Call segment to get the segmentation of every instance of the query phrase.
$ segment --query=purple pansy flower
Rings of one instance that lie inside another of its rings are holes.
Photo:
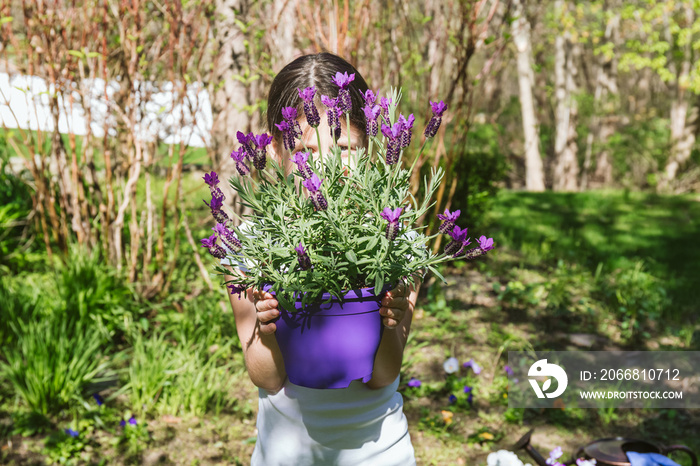
[[[407,384],[408,387],[417,388],[421,386],[423,384],[422,383],[419,379],[412,377],[411,378]]]
[[[219,237],[227,248],[232,251],[238,252],[242,249],[242,245],[239,239],[235,236],[234,232],[226,228],[224,224],[217,223],[217,225],[211,229],[220,236]]]
[[[70,428],[66,428],[68,429],[64,429],[64,432],[70,436],[74,438],[78,437],[79,436],[79,432]]]
[[[386,229],[386,236],[389,241],[393,241],[398,234],[399,230],[399,219],[403,209],[400,207],[393,210],[389,207],[386,207],[379,215],[388,222]]]
[[[457,254],[461,252],[466,245],[469,244],[469,239],[467,239],[468,229],[462,229],[458,226],[454,226],[454,228],[449,233],[452,238],[451,242],[447,244],[444,251],[446,255],[452,255],[453,257],[457,257]]]
[[[443,367],[446,373],[451,374],[457,372],[459,369],[459,363],[456,357],[450,357],[443,363]]]
[[[398,121],[401,125],[402,130],[400,137],[400,146],[402,149],[407,147],[411,141],[412,130],[415,119],[414,115],[411,113],[407,119],[403,115],[399,115]]]
[[[328,205],[327,201],[321,192],[320,187],[322,182],[315,173],[308,179],[302,181],[303,186],[309,190],[310,194],[310,198],[313,204],[316,211],[325,210],[327,209]]]
[[[507,374],[507,375],[512,377],[514,375],[514,371],[513,370],[509,365],[505,365],[504,369]]]
[[[320,118],[318,110],[315,105],[314,100],[316,89],[313,85],[304,89],[298,89],[299,97],[303,100],[304,104],[304,111],[307,122],[308,125],[314,128],[318,127],[320,123]]]
[[[400,139],[402,131],[402,125],[398,122],[391,126],[383,124],[381,128],[382,134],[388,139],[387,143],[386,162],[388,165],[392,165],[398,162],[401,148],[400,145]]]
[[[102,406],[104,404],[104,400],[100,394],[99,393],[95,393],[92,395],[96,402],[98,406]]]
[[[471,404],[473,400],[473,392],[472,387],[468,386],[464,386],[464,388],[463,390],[465,394],[468,394],[467,401]]]
[[[549,457],[546,461],[546,465],[547,464],[551,466],[563,466],[561,462],[556,461],[563,455],[563,451],[561,447],[559,446],[549,452]]]
[[[237,150],[234,150],[230,155],[234,161],[238,172],[242,177],[250,173],[250,169],[245,163],[245,161],[247,154],[245,147],[241,147]]]
[[[368,136],[372,137],[376,137],[378,133],[379,126],[377,120],[379,116],[382,108],[376,105],[372,106],[368,104],[363,109],[366,119],[366,132]]]
[[[435,136],[439,128],[441,121],[442,116],[446,109],[446,106],[442,100],[438,102],[430,102],[431,107],[433,115],[426,128],[424,133],[426,138],[430,138]]]
[[[352,102],[349,90],[348,88],[350,83],[355,79],[355,73],[351,73],[349,76],[347,72],[341,73],[338,71],[332,81],[340,87],[337,98],[339,110],[344,113],[349,114],[352,107]]]
[[[244,148],[247,156],[252,160],[254,156],[255,151],[253,145],[254,141],[253,140],[253,133],[245,134],[238,130],[237,134],[237,138],[239,142]]]
[[[129,424],[133,425],[137,425],[137,420],[133,416],[128,420]]]
[[[443,214],[438,214],[438,218],[444,222],[439,228],[439,232],[445,234],[451,232],[455,225],[455,223],[461,212],[459,209],[451,213],[447,208]]]
[[[121,427],[125,427],[126,423],[126,421],[122,419],[119,424],[120,426]]]
[[[231,295],[233,295],[237,293],[239,301],[241,298],[241,294],[245,292],[246,291],[246,287],[242,285],[232,284],[228,284],[227,286]]]
[[[462,367],[468,368],[466,367],[471,367],[475,375],[479,375],[482,369],[473,359],[470,359],[470,360],[464,363]]]
[[[449,398],[448,399],[449,404],[452,404],[456,402],[457,401],[457,397],[453,394],[450,394]]]
[[[304,179],[308,179],[312,177],[313,173],[312,169],[308,163],[309,156],[309,152],[296,152],[292,158],[292,161],[296,164],[299,171]]]
[[[301,270],[306,270],[310,269],[312,264],[307,252],[303,246],[301,241],[298,246],[294,248],[297,253],[298,257],[298,262]]]
[[[201,239],[201,246],[207,248],[210,254],[215,257],[219,259],[225,258],[226,254],[225,250],[221,246],[217,244],[217,237],[215,233],[209,237]]]
[[[373,107],[376,101],[376,96],[374,92],[370,89],[369,89],[363,94],[362,94],[364,99],[367,106]]]
[[[340,138],[341,134],[341,129],[338,110],[338,98],[332,98],[322,95],[321,98],[322,103],[327,107],[328,125],[330,127],[331,135],[336,140]]]
[[[254,152],[253,164],[257,170],[264,170],[266,163],[266,148],[272,141],[272,136],[266,133],[264,133],[253,137],[253,141],[256,148]]]

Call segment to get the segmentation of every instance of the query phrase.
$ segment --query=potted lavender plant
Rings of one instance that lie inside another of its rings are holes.
[[[436,235],[426,236],[417,222],[432,205],[430,200],[443,178],[442,168],[432,169],[430,179],[424,179],[424,201],[418,202],[410,192],[411,169],[402,168],[402,157],[411,140],[414,117],[396,114],[401,91],[392,90],[390,98],[381,98],[379,106],[372,91],[365,94],[368,146],[351,152],[351,169],[344,165],[337,144],[315,160],[307,149],[290,155],[297,169],[286,174],[283,165],[267,157],[266,147],[271,141],[270,135],[237,134],[242,146],[232,153],[239,174],[228,181],[242,201],[254,213],[239,220],[249,228],[236,227],[223,208],[223,197],[216,172],[204,176],[213,196],[208,205],[217,223],[213,235],[202,240],[202,244],[217,259],[228,258],[246,264],[249,273],[234,276],[226,285],[232,294],[240,294],[250,287],[271,290],[279,301],[281,315],[277,325],[276,337],[283,354],[289,380],[296,384],[316,388],[340,388],[359,378],[369,380],[383,328],[379,311],[382,294],[400,281],[412,285],[416,276],[431,272],[445,281],[436,268],[438,264],[457,258],[476,258],[493,248],[493,239],[481,236],[478,247],[468,249],[467,230],[454,225],[460,213],[446,211],[438,217],[444,221]],[[334,142],[340,134],[339,116],[344,112],[350,126],[343,83],[351,77],[339,75],[334,80],[340,87],[337,99],[321,96],[326,107]],[[285,150],[292,151],[301,136],[295,108],[286,108],[283,112],[284,120],[277,125],[283,132]],[[299,89],[308,123],[318,131],[318,112],[313,101],[315,88]],[[436,135],[445,107],[444,102],[432,103],[433,116],[425,130],[426,142]],[[438,234],[451,235],[443,253],[433,255],[424,245]],[[249,161],[258,172],[257,179],[250,177]],[[216,266],[220,274],[230,274],[226,267]]]

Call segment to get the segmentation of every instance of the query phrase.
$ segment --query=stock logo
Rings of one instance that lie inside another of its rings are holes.
[[[538,398],[555,398],[561,395],[567,387],[568,381],[568,377],[565,371],[557,364],[547,363],[547,359],[541,359],[532,364],[528,372],[528,377],[550,377],[543,384],[541,389],[536,379],[532,378],[528,379]],[[557,386],[556,390],[550,393],[547,392],[551,386],[552,378],[557,379]]]

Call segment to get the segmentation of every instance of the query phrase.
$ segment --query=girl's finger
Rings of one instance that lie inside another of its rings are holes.
[[[260,329],[261,333],[268,335],[274,333],[276,330],[276,326],[275,324],[271,322],[263,323],[261,321]]]
[[[258,313],[269,311],[275,309],[277,309],[278,303],[275,299],[263,299],[256,302],[255,306]]]
[[[257,315],[258,320],[262,323],[267,323],[271,321],[276,319],[279,315],[280,314],[278,310],[277,309],[273,309],[271,310],[258,312]]]

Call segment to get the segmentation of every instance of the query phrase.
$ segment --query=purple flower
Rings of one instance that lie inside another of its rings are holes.
[[[464,388],[463,390],[465,394],[468,394],[467,401],[471,404],[473,400],[473,392],[472,387],[468,386],[464,386]]]
[[[137,420],[133,416],[128,420],[129,424],[133,425],[137,425]]]
[[[507,374],[507,375],[512,377],[514,375],[514,371],[512,369],[509,365],[505,365],[504,369]]]
[[[219,237],[227,248],[232,251],[238,252],[242,249],[242,245],[239,239],[235,235],[232,231],[227,229],[224,224],[219,223],[211,229],[220,236]]]
[[[120,426],[121,427],[125,427],[126,423],[126,421],[122,419],[119,424]]]
[[[64,432],[70,436],[74,438],[78,437],[79,436],[79,432],[69,428],[65,429],[64,428]]]
[[[321,192],[320,187],[322,182],[315,173],[310,178],[303,181],[302,180],[302,184],[309,190],[310,194],[310,198],[313,204],[316,211],[325,210],[327,209],[328,205],[327,201]]]
[[[386,229],[386,236],[389,241],[393,241],[398,234],[399,230],[399,219],[402,212],[402,207],[393,210],[389,207],[386,207],[379,215],[388,222]]]
[[[230,294],[232,294],[233,295],[237,293],[239,301],[241,298],[241,294],[245,292],[246,291],[246,287],[241,285],[233,284],[228,284],[227,286],[229,290]]]
[[[340,138],[341,133],[341,129],[338,111],[338,98],[332,98],[322,95],[321,98],[322,103],[327,107],[328,124],[331,132],[331,136],[336,139]]]
[[[104,404],[104,400],[101,395],[98,394],[100,393],[95,393],[92,395],[96,402],[98,406],[102,406]]]
[[[354,73],[348,75],[347,71],[341,74],[338,71],[332,81],[340,87],[338,94],[338,107],[341,112],[349,114],[352,107],[352,101],[348,87],[355,77]]]
[[[464,362],[463,367],[468,368],[466,367],[471,367],[475,375],[479,375],[482,369],[473,359],[471,359],[465,363]]]
[[[386,162],[388,165],[392,165],[398,162],[401,148],[400,143],[400,138],[402,131],[402,125],[398,122],[391,126],[383,124],[381,128],[382,134],[388,139],[387,143]]]
[[[382,108],[376,105],[372,106],[368,104],[363,108],[366,119],[366,132],[368,136],[372,137],[376,137],[379,129],[377,119],[379,116]]]
[[[237,134],[237,138],[239,142],[244,148],[247,156],[252,160],[255,152],[253,146],[253,133],[245,134],[238,130]]]
[[[284,119],[283,121],[274,125],[282,132],[283,138],[283,143],[286,150],[292,151],[296,145],[295,140],[296,134],[295,130],[294,125]]]
[[[234,150],[230,155],[236,164],[236,168],[240,175],[244,176],[250,173],[250,169],[245,163],[245,159],[247,154],[245,147],[241,147],[237,150]]]
[[[298,246],[294,248],[297,253],[298,257],[298,262],[301,270],[307,270],[311,268],[311,261],[306,251],[301,242],[300,242]]]
[[[411,141],[412,130],[415,119],[414,115],[411,113],[407,119],[403,115],[399,115],[398,121],[401,125],[402,129],[400,137],[400,146],[402,149],[407,147]]]
[[[444,251],[446,255],[452,255],[453,257],[457,257],[463,251],[464,247],[470,243],[470,239],[467,239],[468,229],[462,229],[458,226],[455,225],[453,229],[449,233],[452,238],[451,242],[447,244]]]
[[[558,462],[557,459],[560,458],[563,454],[562,448],[559,446],[549,452],[549,457],[546,461],[546,464],[553,466],[563,466],[562,463]]]
[[[299,171],[304,179],[308,179],[312,177],[313,172],[311,168],[308,163],[309,153],[307,152],[296,152],[292,158],[292,161],[296,164]]]
[[[272,141],[272,136],[266,133],[264,133],[252,138],[256,148],[254,152],[253,164],[257,170],[264,170],[266,163],[266,148]]]
[[[215,257],[219,259],[223,259],[226,255],[225,250],[221,246],[217,244],[217,238],[216,234],[209,237],[201,239],[201,246],[207,248],[208,248],[210,254]]]
[[[442,116],[446,109],[446,106],[442,100],[438,102],[430,102],[431,107],[433,115],[426,128],[424,133],[426,138],[430,138],[435,136],[439,128],[441,121]]]
[[[315,105],[314,101],[314,97],[317,89],[313,86],[302,89],[298,89],[299,96],[304,102],[304,111],[307,121],[308,125],[314,128],[318,127],[320,123],[320,118],[319,113]]]
[[[493,238],[486,238],[483,234],[478,240],[479,245],[481,249],[485,252],[486,252],[493,249]]]
[[[292,122],[297,119],[297,109],[293,107],[284,107],[281,112],[284,119],[284,120]]]
[[[205,182],[209,187],[211,195],[216,197],[220,197],[223,202],[224,195],[220,188],[218,187],[219,181],[217,173],[214,170],[210,173],[206,173],[203,178],[204,178]]]
[[[388,116],[389,107],[392,103],[392,98],[382,97],[379,104],[382,109],[383,110],[382,115],[386,124],[389,125],[390,123],[389,114]]]
[[[376,100],[376,96],[374,92],[370,89],[369,89],[362,95],[365,100],[366,105],[371,107],[375,105]]]
[[[417,388],[421,386],[422,384],[422,382],[420,380],[413,377],[408,381],[407,385],[408,387]]]
[[[457,401],[457,397],[453,394],[450,394],[449,398],[448,399],[449,404],[452,404]]]
[[[229,220],[228,215],[222,210],[223,202],[223,195],[221,196],[213,196],[210,204],[205,203],[210,207],[212,215],[218,223],[226,224]]]
[[[438,218],[444,222],[439,228],[439,232],[445,234],[451,232],[455,225],[455,222],[461,213],[461,211],[457,210],[451,213],[447,208],[443,214],[438,214]]]

